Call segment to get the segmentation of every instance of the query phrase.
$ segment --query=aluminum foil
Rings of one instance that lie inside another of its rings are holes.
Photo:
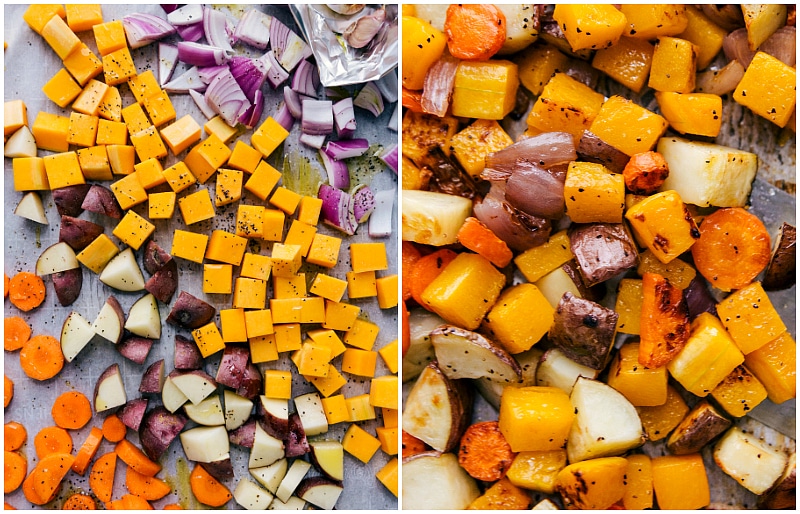
[[[310,46],[319,68],[320,80],[325,87],[345,86],[377,80],[397,66],[398,62],[398,4],[368,5],[359,13],[348,17],[338,14],[323,4],[292,4],[290,9],[305,39]],[[362,49],[356,49],[349,46],[339,31],[360,17],[373,11],[382,6],[386,11],[386,20],[383,27],[368,45]]]

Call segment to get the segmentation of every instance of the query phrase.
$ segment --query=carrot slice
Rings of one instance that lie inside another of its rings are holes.
[[[31,328],[25,320],[18,316],[11,316],[4,319],[4,349],[7,351],[15,351],[21,349],[25,343],[30,339],[32,332]]]
[[[27,459],[17,452],[9,451],[4,451],[4,493],[7,494],[17,490],[22,484],[25,479],[27,472]]]
[[[648,151],[632,155],[622,172],[626,186],[629,190],[635,194],[652,194],[657,191],[669,175],[668,165],[666,161],[660,153],[653,151]]]
[[[129,466],[145,476],[154,476],[162,469],[159,464],[152,461],[138,448],[126,439],[122,439],[115,447],[115,451],[119,458]]]
[[[422,92],[420,91],[410,90],[404,87],[402,89],[402,96],[401,98],[402,106],[414,112],[423,113],[424,111],[421,104],[421,98]]]
[[[154,477],[149,477],[141,474],[130,468],[126,468],[125,484],[128,491],[134,495],[150,501],[159,500],[171,492],[170,486],[164,480]]]
[[[13,398],[14,394],[14,383],[8,376],[4,374],[4,408],[8,406]]]
[[[127,494],[122,497],[123,506],[125,510],[155,510],[152,506],[148,501],[143,498],[131,494]]]
[[[211,475],[200,465],[196,465],[190,476],[190,484],[193,494],[200,503],[213,507],[218,507],[223,505],[229,501],[232,496],[228,488]]]
[[[515,454],[500,430],[498,421],[486,421],[473,424],[468,427],[461,439],[458,456],[461,467],[465,469],[470,476],[479,480],[488,481],[496,481],[503,478],[514,460]]]
[[[49,426],[41,429],[34,437],[34,445],[38,459],[43,459],[49,455],[62,453],[69,454],[73,448],[73,442],[71,436],[65,429],[55,426]]]
[[[169,504],[162,507],[162,510],[184,510],[182,506],[179,504],[175,503],[173,504]]]
[[[31,503],[35,505],[43,505],[49,502],[52,498],[44,499],[40,498],[33,487],[38,475],[36,466],[34,467],[22,483],[22,488],[25,498]]]
[[[402,241],[402,299],[407,300],[411,298],[411,285],[410,272],[414,265],[422,256],[420,252],[414,244],[408,241]]]
[[[36,493],[40,498],[51,498],[56,494],[64,478],[69,471],[75,459],[75,457],[66,453],[57,453],[46,456],[36,464],[37,474],[37,478],[34,482],[33,486]]]
[[[22,447],[27,437],[27,432],[24,426],[20,423],[13,421],[4,424],[4,451],[15,451]]]
[[[26,342],[20,352],[20,365],[23,371],[29,377],[39,381],[47,380],[54,377],[63,369],[64,363],[64,358],[59,341],[53,337],[48,335],[36,335]]]
[[[496,236],[492,230],[475,217],[468,217],[458,232],[457,237],[460,243],[465,247],[484,257],[499,268],[504,268],[510,263],[513,257],[513,253],[509,248],[506,242]]]
[[[430,448],[426,443],[403,430],[402,433],[402,457],[404,458],[424,452],[430,449]]]
[[[121,498],[116,500],[104,503],[105,510],[125,510],[125,506],[124,502]]]
[[[656,368],[665,365],[677,355],[685,345],[688,340],[690,329],[688,307],[683,295],[682,290],[670,284],[667,278],[655,273],[644,273],[642,280],[643,297],[641,310],[640,343],[638,360],[640,364],[649,368]]]
[[[67,429],[79,429],[85,426],[92,418],[92,407],[87,397],[82,393],[78,391],[69,391],[60,395],[55,401],[51,410],[51,414],[57,426]]]
[[[4,297],[8,297],[9,294],[10,278],[7,274],[4,273]]]
[[[89,464],[97,452],[102,441],[103,437],[101,429],[93,426],[89,435],[77,453],[75,462],[73,463],[72,470],[82,476],[85,474]]]
[[[458,59],[473,60],[487,60],[497,53],[504,45],[506,38],[506,18],[502,11],[493,4],[451,4],[446,11],[444,29],[450,54]]]
[[[720,209],[705,218],[699,227],[700,237],[692,246],[692,255],[697,269],[713,286],[725,291],[739,289],[749,284],[769,263],[771,254],[770,237],[764,225],[759,218],[742,208],[736,207]]]
[[[97,510],[96,502],[91,496],[80,493],[75,493],[70,496],[63,504],[61,508],[63,510]]]
[[[423,305],[422,294],[427,287],[458,254],[448,249],[440,249],[417,260],[410,272],[410,280],[411,294],[413,298],[418,304]]]
[[[116,466],[117,454],[114,452],[110,452],[103,455],[97,459],[92,467],[89,478],[89,484],[92,491],[99,500],[105,502],[110,502],[112,496]]]
[[[8,296],[12,304],[21,310],[26,312],[36,308],[42,304],[45,298],[46,291],[44,283],[42,279],[34,273],[26,272],[21,272],[12,277],[9,283],[9,292]]]
[[[4,510],[17,510],[16,508],[7,502],[4,502]]]
[[[104,421],[102,427],[103,437],[110,442],[116,443],[124,439],[127,433],[127,428],[116,414],[111,414]]]

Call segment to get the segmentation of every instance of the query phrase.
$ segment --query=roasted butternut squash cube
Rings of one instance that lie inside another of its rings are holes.
[[[98,125],[98,131],[96,141],[97,145],[126,145],[128,138],[127,126],[124,123],[100,118]]]
[[[271,312],[269,309],[260,309],[258,310],[251,310],[245,311],[245,323],[248,338],[270,335],[274,334],[274,327]]]
[[[676,4],[623,4],[620,9],[626,17],[628,25],[626,36],[647,40],[655,39],[661,36],[671,36],[676,35],[684,31],[688,23],[684,6]]]
[[[664,404],[658,406],[644,407],[636,407],[649,441],[656,441],[665,438],[684,418],[690,409],[674,386],[668,385],[667,390],[667,398]]]
[[[272,297],[276,299],[291,298],[301,298],[307,296],[307,291],[305,273],[299,273],[292,277],[283,277],[277,276],[273,277],[273,288]]]
[[[81,92],[82,90],[78,84],[63,67],[43,86],[42,90],[48,98],[59,106],[63,108],[70,104]]]
[[[166,192],[156,193],[150,193],[148,196],[148,216],[152,219],[171,219],[173,215],[176,201],[176,194],[170,190]]]
[[[76,255],[77,260],[82,264],[95,273],[99,274],[113,257],[118,254],[120,250],[114,242],[105,234],[101,234],[90,243],[89,245]]]
[[[385,243],[352,243],[350,246],[351,269],[355,272],[376,271],[384,270],[388,268]]]
[[[518,66],[519,79],[522,85],[535,96],[539,96],[548,82],[555,74],[566,71],[569,64],[569,58],[552,45],[546,43],[531,45],[514,56],[513,60]]]
[[[603,103],[603,95],[563,73],[557,73],[547,84],[534,105],[527,119],[528,125],[543,132],[554,131],[562,131],[569,132],[578,141],[584,131],[589,129],[600,110]]]
[[[21,158],[13,158],[12,160],[14,187],[16,191],[50,190],[50,188],[43,159],[39,157],[23,157]]]
[[[63,61],[64,66],[81,86],[86,85],[88,81],[99,75],[103,69],[101,60],[89,49],[85,43],[80,43]]]
[[[699,509],[710,504],[710,493],[706,469],[701,454],[695,453],[687,455],[668,455],[652,459],[653,488],[660,509],[676,510]],[[692,487],[686,487],[689,483]]]
[[[450,147],[452,154],[469,174],[474,177],[478,177],[485,167],[485,160],[488,154],[504,149],[514,143],[497,121],[480,119],[453,136],[450,141]]]
[[[154,158],[152,158],[134,165],[135,172],[141,184],[144,189],[149,189],[165,183],[167,182],[163,174],[163,167],[160,161]]]
[[[763,52],[757,52],[733,94],[734,101],[747,107],[756,114],[771,121],[780,127],[785,127],[791,117],[795,107],[796,99],[796,70],[774,57]],[[764,77],[769,77],[768,81],[764,81]]]
[[[375,368],[377,361],[377,352],[369,350],[362,350],[354,348],[348,348],[343,352],[342,371],[359,376],[370,377],[374,377],[375,373]]]
[[[484,492],[484,494],[475,499],[467,506],[467,510],[485,510],[508,509],[514,510],[527,509],[530,507],[531,499],[527,492],[513,484],[506,476],[495,483]]]
[[[333,268],[337,263],[342,240],[337,237],[319,233],[315,233],[306,258],[307,263],[318,265],[328,268]]]
[[[744,366],[740,365],[733,370],[710,394],[728,414],[735,417],[742,417],[768,397],[768,393],[762,383]]]
[[[266,159],[288,136],[289,132],[270,116],[264,122],[251,136],[251,145],[259,151]]]
[[[237,141],[227,162],[227,166],[239,170],[243,171],[249,174],[253,173],[260,162],[262,157],[261,153],[256,149],[240,140]]]
[[[262,160],[245,183],[244,188],[252,193],[257,197],[263,201],[267,199],[275,187],[282,177],[282,173],[263,160]]]
[[[160,92],[161,88],[152,70],[146,70],[146,71],[128,79],[127,83],[137,102],[142,106],[147,98]]]
[[[320,273],[315,277],[310,289],[310,292],[324,298],[335,302],[339,302],[347,288],[347,282],[343,280]]]
[[[404,15],[402,20],[404,33],[402,48],[403,61],[402,70],[402,87],[413,90],[423,90],[424,81],[428,70],[444,51],[446,44],[446,37],[442,31],[433,27],[430,23],[417,17]]]
[[[451,108],[453,116],[497,120],[501,120],[513,110],[516,100],[516,95],[519,84],[517,65],[511,61],[503,60],[490,60],[488,61],[462,61],[458,66],[454,83]]]
[[[450,143],[451,139],[458,129],[458,122],[455,118],[447,116],[440,117],[423,113],[416,113],[409,109],[404,116],[402,126],[402,154],[412,160],[417,161],[422,159],[434,148],[439,147],[447,156],[450,152]]]
[[[479,326],[484,316],[493,306],[505,284],[505,276],[501,273],[485,258],[477,254],[461,253],[443,269],[439,276],[430,283],[421,296],[425,306],[449,322],[473,331]]]
[[[627,334],[638,335],[640,331],[641,312],[643,299],[642,281],[638,279],[621,279],[617,289],[616,305],[614,310],[619,313],[619,317],[617,321],[617,332]]]
[[[106,150],[112,170],[114,175],[127,175],[135,172],[135,168],[134,170],[136,155],[135,149],[132,145],[110,144],[106,146]]]
[[[560,471],[556,478],[555,490],[562,496],[567,509],[581,509],[604,510],[609,508],[620,500],[623,496],[626,488],[625,483],[625,475],[627,468],[627,461],[620,457],[607,457],[587,460],[571,464]]]
[[[605,102],[591,125],[590,131],[607,143],[630,156],[651,150],[656,144],[668,127],[667,121],[662,117],[620,96],[613,96]]]
[[[566,444],[574,417],[574,409],[567,394],[559,388],[530,386],[521,388],[511,387],[504,388],[500,401],[499,416],[499,428],[514,452],[533,451],[553,451],[563,449]]]
[[[225,347],[225,343],[216,324],[213,321],[204,326],[192,331],[192,336],[201,353],[204,358],[223,350]]]
[[[357,318],[353,323],[352,327],[346,331],[343,337],[344,343],[363,350],[372,350],[380,330],[379,326],[371,322]],[[326,302],[328,305],[330,302]]]
[[[266,305],[267,295],[267,285],[266,281],[241,277],[235,279],[232,305],[234,308],[253,309],[264,309]]]
[[[689,93],[694,90],[697,65],[697,54],[699,50],[691,41],[678,38],[664,36],[659,38],[655,48],[648,86],[658,91],[665,91],[683,93]]]
[[[213,264],[209,263],[203,265],[203,292],[207,294],[231,294],[232,290],[232,266],[229,264]],[[223,332],[225,327],[223,322]]]
[[[647,83],[652,65],[655,47],[647,40],[628,37],[621,37],[617,43],[611,47],[599,50],[595,53],[592,63],[593,67],[603,72],[616,81],[637,93],[641,92],[642,87]]]
[[[245,253],[240,272],[240,276],[260,279],[265,281],[269,279],[271,272],[271,259],[269,256],[250,253]]]
[[[662,263],[651,251],[647,250],[639,254],[639,264],[637,268],[637,272],[641,277],[646,273],[656,273],[662,276],[668,280],[672,286],[681,289],[686,289],[689,285],[696,275],[696,270],[689,264],[680,259],[674,259],[666,264]]]
[[[641,365],[638,361],[639,343],[629,343],[622,346],[613,360],[609,371],[608,384],[621,393],[635,406],[652,406],[663,405],[667,398],[667,382],[668,376],[666,367],[651,368]]]
[[[276,209],[265,208],[263,212],[263,239],[267,241],[281,241],[283,238],[283,232],[286,216],[284,212]]]
[[[176,112],[166,91],[161,90],[143,99],[143,105],[154,126],[158,127],[176,118]]]
[[[745,356],[745,362],[747,366],[766,388],[769,399],[774,403],[779,404],[796,397],[796,343],[788,332],[783,332],[781,335]]]
[[[99,115],[104,96],[110,87],[99,81],[92,79],[86,85],[75,101],[72,107],[74,111],[88,115],[95,116]]]
[[[374,297],[377,296],[377,289],[375,273],[374,271],[355,272],[350,271],[346,273],[348,296],[350,299]]]
[[[241,237],[252,238],[259,238],[263,237],[264,213],[264,207],[257,205],[245,205],[241,204],[237,206],[236,225],[236,234]]]
[[[271,258],[272,262],[272,270],[273,276],[291,277],[297,274],[302,263],[301,247],[298,245],[288,245],[280,243],[276,243],[273,245]]]
[[[288,188],[279,185],[275,190],[269,199],[269,203],[290,216],[293,215],[299,203],[301,197],[302,196]]]
[[[700,314],[692,323],[690,336],[684,348],[667,365],[671,375],[688,391],[700,397],[705,397],[737,366],[744,362],[744,357],[726,331],[720,320],[708,312]]]
[[[554,317],[554,309],[543,294],[534,284],[524,283],[509,288],[502,293],[486,316],[486,325],[498,342],[502,344],[504,348],[513,354],[521,353],[528,350],[540,340],[547,332],[553,323]],[[526,320],[525,323],[519,323],[520,317]]]
[[[522,451],[517,454],[507,472],[506,477],[516,486],[535,491],[550,494],[554,492],[555,479],[559,471],[565,467],[567,459],[566,451],[562,449],[547,451]]]
[[[700,236],[699,231],[688,209],[676,191],[664,191],[649,197],[630,208],[625,215],[637,237],[637,240],[644,242],[653,255],[665,264],[670,262],[689,249]]]
[[[652,463],[650,456],[639,454],[626,456],[627,466],[625,475],[626,479],[626,484],[625,493],[622,500],[625,508],[631,510],[638,510],[649,509],[653,507]]]
[[[325,300],[325,321],[322,328],[337,330],[341,330],[350,331],[355,325],[360,311],[360,307],[348,303]]]
[[[196,183],[196,179],[189,169],[183,161],[178,161],[173,165],[163,170],[163,174],[166,181],[169,185],[173,192],[178,193],[186,189],[190,186]]]
[[[701,9],[693,5],[687,5],[685,8],[685,15],[687,19],[687,25],[684,31],[676,36],[694,43],[698,49],[697,62],[697,69],[702,70],[707,67],[722,48],[724,38],[727,34],[727,31],[715,23],[705,15]]]
[[[144,110],[138,103],[134,103],[121,109],[120,113],[123,120],[127,126],[130,134],[134,134],[146,129],[151,126],[149,119],[148,119]]]
[[[626,16],[611,4],[557,4],[553,16],[558,23],[573,51],[586,49],[597,50],[610,47],[616,43],[627,26]]]
[[[570,246],[570,241],[566,229],[555,234],[551,235],[547,242],[541,245],[531,248],[520,254],[514,260],[516,265],[528,281],[533,283],[573,258],[572,252]]]
[[[749,285],[736,291],[717,305],[717,312],[724,326],[740,350],[746,355],[773,340],[781,334],[786,331],[786,326],[765,292],[760,282],[754,282]]]
[[[297,213],[297,220],[312,226],[317,226],[323,202],[322,199],[310,196],[303,196],[299,203]]]
[[[625,197],[625,189],[624,176],[612,173],[601,164],[585,162],[570,162],[563,191],[568,215],[573,222],[580,223],[592,223],[596,222],[621,223]]]

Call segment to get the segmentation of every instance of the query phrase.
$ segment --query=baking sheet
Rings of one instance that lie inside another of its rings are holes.
[[[31,470],[36,461],[32,439],[40,428],[54,424],[50,412],[53,400],[64,391],[79,390],[91,398],[98,375],[113,362],[120,364],[128,399],[138,398],[140,374],[153,362],[165,358],[167,373],[172,369],[175,333],[190,337],[189,332],[164,323],[171,306],[159,303],[163,335],[154,345],[143,366],[122,358],[111,344],[92,342],[53,379],[40,383],[26,377],[19,368],[18,353],[5,352],[4,371],[15,383],[15,397],[4,413],[5,422],[16,420],[26,425],[29,440],[22,449]],[[27,105],[29,127],[40,110],[68,116],[69,109],[60,109],[41,93],[41,88],[63,65],[41,37],[32,31],[21,18],[28,5],[4,5],[4,39],[8,45],[4,58],[4,100],[23,99]],[[39,253],[58,240],[59,217],[49,192],[42,195],[49,223],[45,227],[12,214],[23,193],[14,191],[11,176],[11,159],[5,159],[4,200],[4,271],[10,276],[21,270],[33,271]],[[143,293],[123,293],[103,285],[92,272],[83,269],[83,288],[77,301],[67,308],[59,305],[50,281],[46,278],[47,296],[43,305],[31,313],[21,313],[6,300],[5,315],[20,315],[33,327],[33,334],[48,334],[59,337],[64,319],[74,309],[91,322],[109,295],[114,294],[126,312]],[[376,480],[374,474],[390,460],[381,450],[365,465],[345,452],[345,487],[336,509],[396,509],[398,500]],[[153,503],[156,508],[179,501],[184,508],[203,508],[191,494],[187,477],[194,465],[186,461],[179,441],[174,441],[162,459],[163,473],[175,492]],[[398,142],[397,133],[386,128],[394,105],[389,105],[378,119],[362,109],[356,109],[357,135],[368,139],[375,150]],[[351,168],[354,183],[365,182],[376,191],[398,187],[395,174],[375,159],[360,158]],[[398,338],[396,309],[380,310],[374,298],[350,301],[362,308],[362,313],[381,328],[374,351]],[[205,300],[219,309],[230,308],[231,295],[206,295],[202,293],[202,266],[179,259],[179,288]],[[283,146],[282,154],[307,159],[322,181],[325,174],[316,152],[299,143],[299,121]],[[216,218],[190,227],[192,231],[210,233],[210,229],[233,229],[237,205],[216,208]],[[132,12],[146,12],[166,17],[159,5],[102,5],[105,22]],[[88,477],[69,473],[58,497],[43,508],[57,508],[73,491],[89,492]],[[177,212],[173,220],[156,220],[155,242],[169,251],[172,230],[186,228]],[[363,224],[356,235],[343,243],[338,266],[328,274],[343,279],[350,266],[348,242],[371,241]],[[139,73],[151,68],[158,77],[157,44],[131,51]],[[237,478],[224,482],[233,491],[239,478],[247,478],[248,451],[232,444],[230,452]],[[200,125],[207,121],[188,95],[169,95],[179,115],[190,112]],[[255,6],[276,17],[296,31],[296,25],[287,6]],[[397,273],[397,232],[385,240],[390,268],[378,276]],[[264,119],[276,111],[282,100],[282,90],[275,92],[265,85]],[[369,392],[369,379],[351,378],[341,392],[347,397]],[[105,415],[99,415],[81,430],[70,431],[76,448],[80,447],[93,425],[99,427]],[[5,496],[6,501],[18,508],[32,508],[20,490]],[[116,221],[88,212],[80,216],[104,225],[110,237]],[[316,390],[295,374],[292,392],[294,396]],[[293,369],[286,354],[278,362],[258,365],[262,369]],[[238,18],[251,6],[228,5],[217,8]],[[325,437],[341,440],[348,423],[333,425]],[[120,465],[115,482],[115,499],[124,494],[124,474]],[[206,359],[205,371],[215,376],[220,354]],[[98,56],[91,31],[78,35]],[[268,245],[252,242],[247,251],[268,254]],[[358,424],[374,435],[376,426],[382,425],[380,419]],[[233,49],[248,56],[258,56],[260,51],[237,45]],[[124,106],[134,102],[130,91],[120,86]],[[283,170],[283,156],[273,154],[267,161]],[[179,196],[191,193],[201,187],[209,187],[213,197],[213,180],[202,186],[194,186]],[[261,204],[257,198],[244,191],[245,204]],[[319,232],[337,236],[344,235],[320,224]],[[98,456],[113,449],[113,445],[103,440]],[[147,215],[147,203],[132,208],[139,214]],[[375,374],[389,373],[379,358]],[[170,153],[163,164],[165,168],[178,160]],[[138,435],[128,430],[128,438],[138,445]],[[233,499],[224,508],[240,508]],[[181,64],[174,77],[187,68]],[[341,355],[334,362],[340,369]],[[299,187],[308,189],[306,180]],[[394,227],[397,218],[395,202]],[[312,469],[308,476],[318,474]],[[249,142],[248,133],[242,139]]]

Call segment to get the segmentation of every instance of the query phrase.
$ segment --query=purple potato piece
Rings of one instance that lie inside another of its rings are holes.
[[[638,259],[638,251],[635,243],[623,224],[601,223],[575,224],[569,231],[570,245],[585,282],[589,286],[603,282],[627,270],[636,266]]]
[[[229,443],[248,448],[253,448],[256,429],[256,420],[251,417],[248,421],[238,428],[229,432]]]
[[[554,321],[548,333],[548,340],[558,348],[569,358],[578,363],[599,371],[603,369],[607,364],[614,341],[619,314],[592,301],[576,297],[571,292],[566,292],[559,301],[554,316]]]
[[[263,395],[257,403],[257,410],[256,408],[257,419],[261,427],[266,433],[275,438],[285,441],[289,438],[289,419],[288,410],[284,408],[287,404],[281,400],[273,400],[267,399]]]
[[[139,432],[141,445],[144,452],[151,460],[156,461],[160,458],[172,442],[179,434],[189,420],[181,414],[171,413],[163,407],[159,406],[145,414]]]
[[[630,158],[627,154],[610,145],[591,132],[586,130],[581,137],[577,150],[578,154],[582,160],[603,165],[611,171],[615,173],[622,173]]]
[[[233,478],[234,474],[231,460],[229,457],[225,459],[208,463],[197,463],[200,465],[210,474],[217,479],[223,481]]]
[[[75,302],[79,295],[82,289],[82,281],[83,273],[81,267],[54,273],[51,276],[55,292],[59,303],[63,306],[68,306]]]
[[[143,374],[140,384],[139,392],[144,393],[160,394],[162,390],[165,378],[165,371],[164,360],[162,359],[151,364]]]
[[[202,327],[211,321],[216,313],[216,309],[206,302],[195,297],[189,293],[181,291],[167,318],[167,323],[191,330]]]
[[[149,274],[154,275],[163,265],[172,260],[172,256],[164,250],[154,241],[151,238],[147,243],[143,256],[143,264],[145,269]]]
[[[176,261],[172,259],[168,261],[148,279],[145,285],[145,289],[152,294],[155,298],[163,303],[168,304],[177,289],[178,283],[178,270]]]
[[[296,496],[322,509],[328,510],[334,508],[335,504],[343,490],[343,482],[332,480],[328,478],[319,476],[304,478],[295,491]]]
[[[174,367],[177,370],[193,370],[200,369],[203,364],[203,358],[201,353],[195,342],[177,334],[175,340]]]
[[[305,454],[311,451],[307,438],[298,414],[293,412],[289,417],[288,436],[286,440],[286,449],[285,451],[286,457],[297,457]]]
[[[145,361],[154,341],[154,340],[133,335],[127,336],[117,345],[117,349],[122,356],[131,361],[137,364],[143,364]]]
[[[59,232],[59,241],[65,242],[77,252],[82,250],[104,232],[104,227],[93,222],[62,214]]]
[[[251,400],[257,397],[262,389],[262,378],[261,373],[257,367],[253,363],[249,363],[245,369],[245,373],[242,379],[242,383],[236,392],[241,396]]]
[[[105,215],[115,219],[122,219],[123,212],[116,199],[112,191],[106,187],[95,184],[91,186],[84,199],[81,205],[82,209],[92,212]]]
[[[235,390],[241,387],[249,359],[249,348],[241,345],[229,344],[225,346],[216,376],[217,383],[227,386]]]
[[[120,419],[125,426],[135,431],[138,431],[146,411],[149,400],[145,398],[137,398],[129,401],[124,405],[119,414]]]
[[[779,235],[774,247],[762,284],[763,288],[767,291],[776,291],[791,288],[796,282],[796,227],[784,222],[781,227]]]
[[[91,186],[90,184],[78,184],[53,190],[52,193],[53,200],[56,206],[59,215],[64,216],[78,217],[83,211],[82,204]]]
[[[562,265],[562,269],[570,278],[578,290],[582,298],[596,302],[600,302],[605,295],[606,290],[604,282],[590,287],[586,285],[580,272],[579,267],[574,259],[571,260]]]

